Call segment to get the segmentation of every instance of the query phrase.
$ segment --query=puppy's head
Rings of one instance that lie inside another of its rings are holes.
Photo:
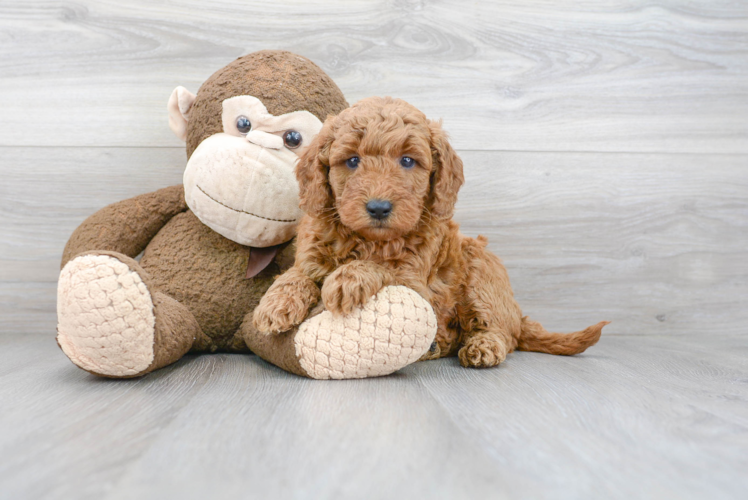
[[[402,100],[376,97],[362,100],[339,114],[326,120],[321,131],[300,159],[296,172],[300,187],[301,209],[315,217],[338,216],[343,225],[370,240],[387,240],[399,237],[413,231],[424,221],[443,220],[452,216],[459,188],[464,181],[462,162],[450,145],[438,122],[430,121],[419,110]]]

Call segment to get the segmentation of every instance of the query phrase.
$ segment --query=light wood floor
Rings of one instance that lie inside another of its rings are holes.
[[[75,368],[47,335],[6,335],[0,338],[0,490],[2,498],[118,499],[147,498],[562,498],[743,499],[748,488],[748,345],[741,337],[608,336],[585,354],[572,358],[514,352],[499,369],[465,370],[452,359],[414,364],[391,377],[353,381],[312,381],[287,374],[253,356],[219,354],[185,358],[177,364],[137,380],[103,380]]]
[[[748,98],[748,0],[442,1],[219,0],[0,0],[0,500],[94,498],[559,498],[748,499]],[[575,330],[604,319],[613,320],[599,345],[575,359],[518,352],[496,370],[472,371],[459,368],[453,360],[417,364],[390,378],[321,383],[292,377],[250,356],[214,355],[190,358],[137,381],[102,381],[75,368],[54,344],[56,284],[62,247],[81,220],[108,203],[181,182],[185,148],[168,130],[165,106],[177,84],[195,91],[210,74],[242,54],[266,48],[284,48],[311,58],[330,74],[351,102],[375,94],[405,98],[442,123],[465,163],[466,182],[455,215],[467,235],[485,234],[507,268],[523,311],[557,332]]]

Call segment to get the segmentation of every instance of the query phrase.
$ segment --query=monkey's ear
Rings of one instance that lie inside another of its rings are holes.
[[[169,124],[170,128],[180,140],[185,141],[187,133],[187,125],[192,107],[197,96],[181,86],[177,86],[173,91],[169,99],[167,106],[169,117]]]
[[[446,134],[442,129],[440,122],[429,121],[429,127],[431,134],[431,146],[434,169],[431,176],[431,190],[430,197],[432,214],[437,218],[444,219],[450,218],[453,214],[458,192],[464,182],[463,165],[461,160],[449,143]]]
[[[334,136],[332,124],[334,117],[328,117],[319,133],[301,155],[295,171],[300,190],[299,195],[301,209],[311,216],[320,217],[326,208],[330,208],[334,201],[332,191],[328,181],[329,155]]]

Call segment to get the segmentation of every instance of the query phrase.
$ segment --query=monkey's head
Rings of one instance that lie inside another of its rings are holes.
[[[220,234],[240,244],[256,247],[270,247],[292,239],[302,212],[299,208],[299,188],[294,173],[295,162],[320,130],[327,116],[337,114],[348,106],[343,94],[331,79],[310,60],[286,51],[259,51],[237,59],[211,76],[194,95],[182,86],[173,91],[168,104],[170,127],[179,138],[186,141],[188,161],[184,176],[185,199],[188,206],[203,223]]]

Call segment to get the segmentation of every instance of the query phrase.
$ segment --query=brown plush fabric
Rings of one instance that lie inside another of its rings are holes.
[[[203,224],[190,210],[173,217],[148,245],[141,260],[141,266],[151,275],[151,281],[156,289],[172,297],[191,311],[203,331],[211,340],[210,350],[237,348],[232,341],[246,314],[254,309],[259,300],[272,283],[274,276],[283,271],[276,260],[252,279],[246,279],[246,273],[250,249],[225,238]],[[293,244],[281,249],[281,262],[290,260],[287,254],[293,255],[295,250]]]
[[[150,275],[133,259],[121,253],[113,251],[89,251],[80,255],[104,255],[116,258],[138,274],[150,293],[152,298],[155,320],[154,343],[153,348],[154,358],[150,365],[140,373],[112,378],[131,378],[140,376],[177,361],[194,346],[210,346],[210,340],[203,333],[194,317],[185,306],[162,293],[157,292]]]
[[[298,327],[272,335],[267,335],[261,332],[254,326],[252,314],[248,314],[241,326],[244,340],[251,351],[267,361],[291,373],[302,376],[311,377],[300,365],[294,341],[298,331]],[[308,318],[314,317],[325,310],[323,304],[319,304],[309,312]]]
[[[190,125],[187,132],[187,153],[188,157],[205,138],[222,131],[222,102],[229,97],[240,95],[249,95],[259,98],[267,108],[268,112],[276,116],[294,111],[305,110],[313,114],[323,121],[330,115],[336,114],[349,106],[337,86],[324,71],[308,59],[290,52],[277,50],[263,50],[242,57],[213,74],[200,88],[190,113]]]
[[[191,349],[199,350],[203,347],[210,345],[210,340],[204,334],[195,318],[186,307],[167,295],[156,291],[152,296],[156,321],[154,344],[154,360],[148,372],[152,371],[175,362]]]
[[[251,280],[245,277],[251,249],[225,238],[201,223],[184,204],[182,185],[178,185],[142,195],[110,205],[98,211],[77,228],[65,248],[62,266],[75,256],[81,254],[109,254],[135,257],[145,248],[144,254],[137,269],[146,269],[151,289],[165,293],[187,307],[186,311],[191,311],[203,331],[211,341],[197,344],[194,350],[209,350],[224,349],[246,351],[239,328],[246,313],[252,311],[273,281],[273,277],[282,272],[292,264],[295,247],[287,244],[273,262]]]
[[[175,215],[188,209],[184,199],[184,191],[181,185],[165,188],[112,204],[99,210],[84,221],[73,233],[67,243],[63,252],[61,268],[74,256],[90,250],[113,251],[132,257],[137,256],[162,227]]]

